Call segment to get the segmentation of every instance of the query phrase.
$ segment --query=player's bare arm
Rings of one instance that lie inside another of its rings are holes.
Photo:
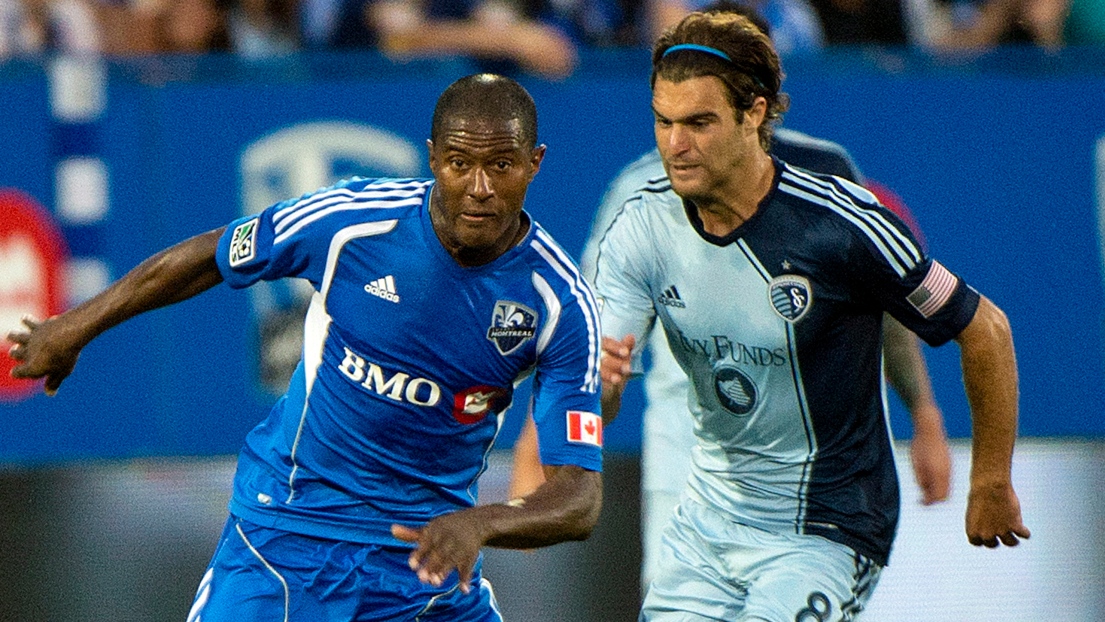
[[[632,352],[636,342],[635,335],[629,334],[618,340],[608,337],[603,337],[600,370],[603,386],[601,401],[602,415],[604,426],[610,425],[616,417],[620,409],[622,394],[631,373]]]
[[[952,463],[943,417],[936,403],[925,361],[921,352],[918,337],[889,315],[884,315],[883,333],[886,374],[888,381],[909,411],[913,426],[913,436],[910,448],[911,460],[915,478],[922,493],[922,503],[926,505],[946,500],[950,492]]]
[[[107,289],[84,303],[60,315],[41,321],[24,317],[23,324],[26,329],[11,332],[7,337],[13,344],[8,354],[19,363],[11,372],[12,377],[30,379],[45,378],[44,390],[49,395],[55,394],[62,382],[73,370],[81,350],[101,333],[143,312],[173,304],[191,298],[223,281],[215,260],[216,247],[223,227],[189,239],[154,255],[140,264]]]
[[[531,416],[527,416],[524,426],[515,442],[512,460],[511,479],[509,484],[508,493],[511,499],[523,497],[533,492],[547,480],[540,459],[536,426]]]
[[[966,520],[966,530],[970,544],[990,547],[1018,545],[1019,538],[1030,538],[1030,531],[1022,522],[1020,505],[1011,480],[1011,461],[1017,430],[1018,406],[1018,378],[1011,330],[1005,314],[987,298],[982,296],[974,318],[956,339],[960,346],[965,388],[972,413],[972,461]]]
[[[419,529],[394,524],[391,531],[398,539],[418,544],[408,561],[423,582],[440,586],[454,569],[458,570],[461,589],[467,591],[480,548],[486,546],[521,549],[539,548],[566,541],[587,539],[597,522],[601,508],[602,492],[602,474],[574,466],[544,466],[546,481],[528,496],[505,503],[482,505],[438,517]]]

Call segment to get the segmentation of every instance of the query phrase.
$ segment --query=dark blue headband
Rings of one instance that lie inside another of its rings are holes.
[[[678,44],[670,47],[662,54],[661,59],[676,51],[687,50],[703,52],[720,58],[732,64],[734,64],[730,56],[726,53],[716,48],[708,46],[696,44]],[[749,75],[753,82],[761,89],[765,89],[764,85],[758,78],[753,75]]]
[[[682,50],[692,50],[707,53],[721,58],[728,62],[732,63],[731,57],[721,50],[707,46],[695,44],[678,44],[670,47],[663,53],[662,58],[674,52]]]

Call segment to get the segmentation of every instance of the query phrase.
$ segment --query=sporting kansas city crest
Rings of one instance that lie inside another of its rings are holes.
[[[769,285],[769,296],[773,308],[778,315],[788,322],[794,323],[801,319],[807,312],[812,304],[812,289],[808,281],[805,277],[794,275],[783,275],[773,278]]]
[[[536,332],[537,314],[531,309],[514,301],[496,301],[492,319],[492,324],[487,333],[487,338],[493,342],[500,353],[505,356],[513,352],[528,340],[533,338]]]

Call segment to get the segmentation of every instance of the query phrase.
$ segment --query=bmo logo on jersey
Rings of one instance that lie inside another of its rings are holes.
[[[438,405],[441,397],[441,390],[438,384],[431,380],[412,376],[403,372],[389,374],[375,363],[369,362],[346,347],[344,348],[345,356],[339,365],[339,369],[347,378],[365,388],[397,402],[403,402],[430,407]]]

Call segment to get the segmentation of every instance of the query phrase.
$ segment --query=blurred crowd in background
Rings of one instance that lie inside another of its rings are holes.
[[[377,50],[392,58],[458,56],[508,62],[529,73],[555,79],[572,74],[582,48],[648,48],[658,33],[685,14],[706,4],[705,0],[0,0],[0,59],[54,52],[129,57],[156,54],[227,52],[253,59],[274,58],[302,51]],[[782,57],[816,53],[830,46],[853,45],[899,46],[945,53],[984,51],[1003,44],[1028,44],[1054,49],[1072,45],[1105,45],[1105,0],[748,0],[768,21]]]

